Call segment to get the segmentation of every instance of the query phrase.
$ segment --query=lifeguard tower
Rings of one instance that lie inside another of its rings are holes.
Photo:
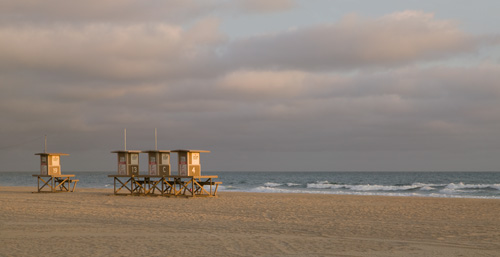
[[[118,166],[117,174],[120,175],[132,176],[133,175],[139,175],[139,153],[142,151],[134,150],[123,150],[119,151],[112,151],[112,153],[117,153],[118,161]]]
[[[211,151],[203,150],[197,150],[178,149],[170,152],[176,152],[178,155],[178,176],[201,176],[201,170],[200,153],[208,153]]]
[[[143,153],[148,153],[148,175],[155,176],[170,176],[171,172],[170,163],[170,151],[168,150],[149,150],[147,151],[143,151]]]
[[[47,153],[47,141],[45,136],[45,145],[44,152],[34,154],[40,156],[40,174],[31,175],[34,177],[37,177],[37,188],[38,192],[44,192],[43,189],[47,187],[49,190],[49,192],[56,192],[60,191],[65,192],[73,192],[79,179],[74,179],[75,175],[71,174],[62,174],[61,169],[61,165],[60,156],[67,156],[70,154],[60,153]]]
[[[60,155],[61,156],[67,156],[70,154],[60,153],[49,153],[43,152],[45,153],[38,153],[34,154],[40,156],[40,175],[61,175]]]

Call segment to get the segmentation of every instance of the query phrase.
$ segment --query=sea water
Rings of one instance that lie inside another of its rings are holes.
[[[225,191],[267,193],[299,193],[322,194],[361,195],[372,195],[418,197],[418,196],[429,197],[480,198],[500,199],[500,172],[229,172],[204,172],[203,175],[219,175],[217,180],[223,183],[219,188],[221,192]],[[80,180],[77,187],[86,188],[113,188],[113,179],[107,176],[114,172],[75,172],[76,177]],[[36,187],[36,178],[31,176],[35,172],[0,172],[0,186],[31,186]]]

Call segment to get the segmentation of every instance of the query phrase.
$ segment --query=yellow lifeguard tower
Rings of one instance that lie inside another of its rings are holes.
[[[211,151],[203,150],[197,150],[178,149],[170,152],[177,152],[178,156],[178,176],[201,176],[201,170],[200,153],[208,153]]]
[[[40,156],[40,175],[61,175],[60,155],[61,156],[67,156],[70,154],[60,153],[47,153],[43,152],[45,153],[38,153],[34,154]]]
[[[34,154],[40,156],[40,174],[31,175],[34,177],[37,177],[37,191],[41,193],[44,188],[48,188],[48,192],[56,192],[60,191],[65,192],[73,192],[79,179],[74,179],[75,175],[71,174],[62,174],[61,167],[60,156],[66,156],[70,154],[62,153],[47,153],[47,139],[45,135],[45,148],[43,153],[38,153]],[[73,185],[71,188],[71,183]]]
[[[120,175],[125,175],[130,176],[135,175],[139,175],[139,153],[142,151],[134,150],[122,150],[120,151],[112,151],[112,153],[117,153],[118,161],[118,169],[117,173]]]
[[[148,175],[155,176],[170,176],[171,171],[170,164],[170,151],[168,150],[149,150],[147,151],[143,151],[143,153],[148,153]]]

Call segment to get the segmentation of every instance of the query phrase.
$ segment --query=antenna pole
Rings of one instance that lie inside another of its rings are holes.
[[[47,153],[47,135],[45,135],[44,140],[44,153]]]
[[[126,138],[127,140],[126,131],[126,127],[124,130],[124,148],[125,152],[127,149]]]
[[[155,150],[158,150],[157,145],[157,128],[155,128]]]

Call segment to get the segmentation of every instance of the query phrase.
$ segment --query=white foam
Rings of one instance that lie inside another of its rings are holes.
[[[426,186],[433,187],[437,187],[441,186],[443,187],[447,185],[448,184],[435,184],[421,183],[417,183],[419,182],[411,184],[414,186],[423,187],[428,187]]]
[[[345,189],[357,191],[364,191],[362,192],[371,191],[405,191],[410,190],[419,189],[424,191],[435,190],[434,186],[444,186],[446,185],[433,184],[415,183],[411,185],[393,186],[395,185],[373,185],[369,184],[359,185],[346,185],[332,184],[327,181],[323,181],[315,183],[308,183],[306,188],[315,189]]]
[[[324,189],[328,189],[332,188],[333,185],[331,184],[314,183],[313,183],[308,183],[307,186],[307,188]]]
[[[340,185],[332,184],[328,181],[318,181],[315,183],[307,183],[306,187],[308,188],[315,189],[339,189],[344,187],[344,185]]]
[[[489,188],[493,189],[500,190],[500,184],[465,184],[462,182],[458,183],[459,184],[451,183],[449,184],[444,188],[457,190],[462,189],[484,189]]]
[[[422,185],[415,185],[417,184],[411,185],[400,186],[384,185],[373,185],[367,184],[365,185],[345,185],[345,188],[347,188],[351,190],[360,191],[405,191],[410,190],[417,189],[422,187]]]
[[[438,191],[443,194],[451,194],[449,195],[457,194],[458,192],[457,190],[449,188],[445,188]]]
[[[263,185],[266,187],[278,187],[283,185],[283,184],[271,182],[268,182]]]
[[[261,187],[254,188],[248,191],[252,192],[269,193],[293,193],[293,190],[282,189],[273,187],[259,186]]]

